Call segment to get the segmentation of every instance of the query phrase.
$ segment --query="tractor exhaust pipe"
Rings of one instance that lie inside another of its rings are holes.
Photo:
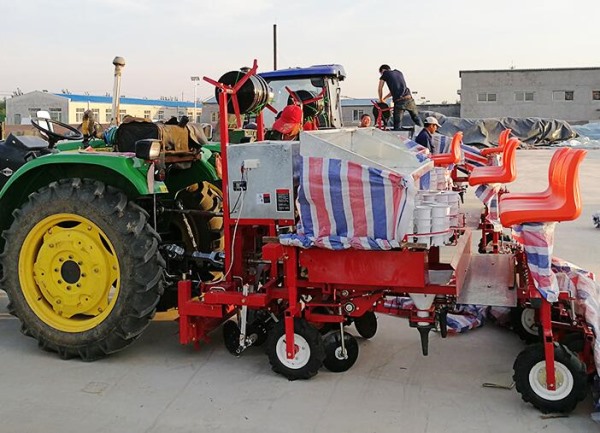
[[[119,110],[120,98],[120,93],[121,77],[122,69],[125,65],[125,59],[122,57],[116,56],[113,61],[113,65],[115,66],[114,77],[113,97],[112,104],[112,119],[115,125],[118,126],[120,122]]]

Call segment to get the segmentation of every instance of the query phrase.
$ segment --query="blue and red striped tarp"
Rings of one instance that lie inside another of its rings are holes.
[[[383,250],[397,248],[408,230],[408,225],[413,213],[415,189],[412,179],[387,171],[344,160],[314,157],[302,157],[300,183],[298,198],[300,221],[295,235],[281,235],[280,241],[285,244],[306,247],[314,246],[336,250],[349,248]]]
[[[523,246],[526,254],[529,269],[535,285],[540,294],[549,302],[556,302],[558,299],[559,290],[556,278],[551,268],[554,238],[554,230],[557,223],[528,223],[512,226],[513,238]]]

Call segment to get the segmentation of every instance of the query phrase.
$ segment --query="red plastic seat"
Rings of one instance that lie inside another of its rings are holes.
[[[550,196],[540,200],[528,198],[512,199],[505,198],[511,193],[504,194],[500,199],[500,220],[503,226],[507,227],[528,222],[557,222],[575,220],[581,213],[581,202],[579,182],[579,166],[588,151],[581,149],[573,150],[569,149],[558,161],[553,170],[560,170],[560,175],[550,175],[552,182],[551,186],[552,192]]]
[[[461,155],[461,145],[463,136],[463,132],[456,132],[453,137],[450,148],[450,153],[439,154],[433,155],[431,157],[436,167],[446,167],[450,165],[456,164],[460,161]]]
[[[524,199],[539,200],[546,199],[553,194],[552,193],[553,185],[559,184],[561,178],[564,178],[565,174],[563,172],[564,166],[561,162],[569,151],[569,148],[564,147],[555,151],[549,164],[548,177],[548,186],[545,191],[537,192],[515,193],[506,193],[502,195],[502,200],[517,200]]]
[[[475,167],[469,177],[469,185],[473,186],[482,184],[507,183],[514,181],[516,178],[516,150],[520,143],[517,138],[511,138],[503,149],[502,165],[498,166],[491,166]]]
[[[490,148],[485,148],[481,150],[481,155],[486,157],[493,154],[502,153],[504,147],[507,143],[510,135],[512,131],[511,129],[505,129],[500,133],[499,137],[498,146]]]

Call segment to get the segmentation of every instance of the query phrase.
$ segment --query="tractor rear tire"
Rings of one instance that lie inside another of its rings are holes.
[[[78,357],[85,361],[92,361],[123,349],[137,339],[148,325],[163,290],[163,272],[165,264],[158,251],[159,235],[147,224],[148,214],[118,190],[98,181],[74,178],[54,182],[30,195],[22,207],[13,213],[14,220],[10,228],[4,232],[5,248],[1,261],[4,272],[1,286],[7,293],[10,301],[9,312],[20,319],[23,333],[36,339],[41,349],[56,352],[64,359]]]

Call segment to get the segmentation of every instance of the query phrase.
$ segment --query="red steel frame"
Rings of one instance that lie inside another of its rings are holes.
[[[284,313],[287,357],[292,359],[295,355],[294,334],[294,318],[303,316],[309,321],[337,323],[345,321],[343,317],[316,313],[300,304],[301,295],[310,294],[315,300],[311,307],[327,305],[341,307],[343,303],[351,301],[356,308],[349,316],[362,316],[366,310],[407,317],[415,321],[434,323],[433,314],[428,318],[416,317],[416,310],[392,310],[384,306],[383,299],[389,295],[405,295],[409,293],[425,293],[445,296],[445,302],[454,300],[460,292],[470,259],[471,232],[466,228],[458,242],[458,253],[449,265],[439,261],[439,247],[433,247],[428,251],[366,251],[356,250],[336,251],[320,249],[305,250],[276,243],[267,243],[262,248],[262,260],[271,264],[271,277],[259,293],[243,294],[234,276],[244,275],[244,240],[256,236],[258,228],[263,227],[268,236],[276,236],[278,225],[294,225],[292,220],[234,219],[229,216],[227,147],[228,143],[227,114],[227,96],[231,97],[239,124],[240,116],[236,93],[257,69],[256,59],[252,68],[235,86],[228,86],[205,77],[203,79],[219,88],[219,106],[222,162],[223,166],[223,209],[225,244],[225,268],[228,272],[222,282],[204,285],[199,299],[192,299],[192,281],[185,279],[179,282],[178,300],[180,319],[180,343],[198,343],[207,339],[208,333],[234,314],[238,307],[245,306],[256,309],[276,309],[276,301],[280,299],[288,300]],[[539,304],[539,321],[542,328],[548,390],[556,390],[553,328],[570,326],[552,321],[552,304],[543,299],[527,275],[527,262],[522,250],[515,255],[524,285],[518,288],[520,301]],[[429,284],[428,270],[453,270],[453,277],[448,284],[441,285]],[[257,139],[264,140],[264,126],[262,112],[257,117]],[[234,250],[231,230],[236,226],[248,229],[246,233],[238,233]],[[592,331],[583,323],[583,331],[587,342],[593,339]],[[593,370],[593,359],[587,343],[587,353],[585,362]],[[297,275],[300,266],[308,270],[308,278]],[[283,277],[283,287],[276,287],[277,277]],[[282,275],[278,275],[278,263],[283,263]],[[435,303],[428,312],[434,312]],[[325,295],[333,299],[324,301]],[[233,260],[238,266],[232,267]]]

